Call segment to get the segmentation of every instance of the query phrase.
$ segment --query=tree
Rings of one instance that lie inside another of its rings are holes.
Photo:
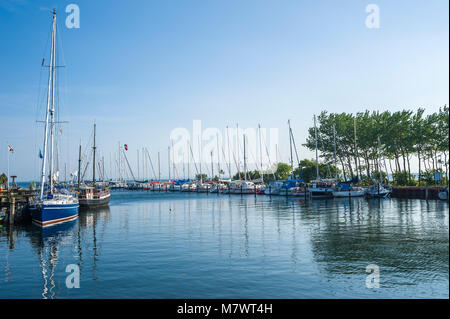
[[[0,185],[6,185],[8,180],[8,178],[6,174],[4,173],[3,172],[0,176]]]

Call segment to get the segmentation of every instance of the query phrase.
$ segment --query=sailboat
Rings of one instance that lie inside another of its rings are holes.
[[[78,211],[79,205],[78,198],[70,193],[65,189],[56,189],[54,183],[55,174],[53,165],[55,118],[55,88],[56,58],[56,11],[53,9],[52,37],[48,85],[44,137],[44,141],[42,161],[40,193],[39,197],[29,207],[32,217],[32,221],[39,226],[44,227],[76,219],[78,215]],[[50,145],[49,164],[50,166],[49,181],[46,188],[46,169],[48,153],[48,141]]]
[[[392,192],[392,188],[388,186],[384,186],[382,182],[382,177],[381,168],[379,164],[378,165],[379,176],[379,180],[374,182],[366,191],[366,196],[370,198],[386,198],[390,196]],[[379,163],[380,163],[380,159],[379,159],[381,151],[381,144],[379,136],[378,139],[378,148],[377,152],[378,162]]]
[[[109,206],[110,196],[110,189],[108,186],[100,185],[96,183],[96,178],[95,173],[96,169],[95,164],[96,166],[96,125],[94,122],[94,133],[93,156],[93,181],[91,185],[78,186],[79,194],[79,203],[80,207],[92,208],[105,206]]]
[[[333,191],[335,187],[336,179],[321,179],[319,173],[318,150],[318,143],[317,132],[316,121],[316,117],[314,114],[314,124],[315,140],[316,162],[316,180],[311,181],[310,188],[310,194],[312,199],[326,199],[333,198]]]

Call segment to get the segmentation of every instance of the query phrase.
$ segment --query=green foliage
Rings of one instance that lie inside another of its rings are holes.
[[[423,171],[431,169],[436,169],[442,166],[445,177],[448,173],[449,143],[449,109],[446,105],[437,112],[425,116],[425,109],[420,108],[415,111],[405,110],[394,112],[387,111],[383,112],[376,111],[372,112],[367,111],[354,114],[322,112],[317,118],[317,142],[314,127],[309,128],[309,134],[305,146],[311,150],[315,150],[316,142],[320,155],[320,159],[326,163],[333,163],[336,144],[336,160],[338,165],[347,179],[357,175],[362,180],[370,180],[372,176],[379,180],[378,170],[391,173],[397,185],[410,185],[417,184],[411,171],[411,156],[416,156],[421,164],[420,169]],[[436,159],[443,156],[443,162],[439,163]],[[433,167],[424,167],[428,164]]]
[[[3,172],[0,176],[0,185],[6,185],[8,180],[7,175],[4,173]]]
[[[301,178],[304,182],[308,183],[312,180],[316,179],[317,177],[316,164],[316,160],[310,160],[307,159],[300,161],[300,168],[297,168],[294,172],[294,176],[297,178]],[[334,178],[336,170],[335,166],[322,163],[319,163],[319,173],[321,178]],[[337,169],[338,175],[341,172]]]
[[[415,176],[414,176],[407,171],[397,171],[399,172],[394,172],[393,177],[396,185],[401,186],[416,186],[417,184],[415,181]]]
[[[200,179],[203,181],[206,181],[208,178],[207,174],[197,174],[196,177],[197,180],[201,180]]]

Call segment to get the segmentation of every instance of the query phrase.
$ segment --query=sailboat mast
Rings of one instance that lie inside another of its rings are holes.
[[[51,122],[50,135],[50,144],[51,150],[50,157],[51,155],[50,162],[50,192],[53,193],[53,186],[54,164],[54,131],[55,121],[54,117],[55,109],[55,73],[56,66],[55,68],[56,62],[56,13],[54,13],[54,23],[53,44],[53,48],[52,83],[52,89],[50,117]]]
[[[218,177],[220,181],[221,170],[220,163],[220,155],[219,140],[219,136],[217,132],[216,134],[217,150],[217,157],[218,173]]]
[[[377,154],[378,156],[377,161],[377,165],[379,172],[379,182],[382,183],[382,175],[380,161],[381,145],[380,137],[378,135],[378,150]]]
[[[260,124],[258,124],[259,141],[260,159],[261,181],[264,183],[263,165],[262,154],[262,146],[261,129]]]
[[[187,165],[187,178],[190,179],[190,157],[189,146],[190,148],[189,143],[189,141],[187,141],[187,145],[188,149],[187,151],[188,155],[187,153],[188,158]]]
[[[336,153],[336,140],[335,125],[333,125],[333,132],[334,148],[334,162],[335,176],[336,182],[338,177],[337,174],[337,170]]]
[[[290,155],[291,171],[291,179],[293,179],[294,166],[293,165],[293,159],[292,144],[291,129],[290,124],[290,120],[288,120],[289,134],[290,150]]]
[[[237,165],[239,180],[241,180],[240,165],[240,155],[239,148],[240,150],[239,143],[239,131],[238,124],[236,124],[236,133],[237,151]]]
[[[247,172],[246,155],[246,143],[245,134],[243,134],[243,151],[244,155],[243,153],[244,161],[244,180],[247,180]]]
[[[211,181],[212,181],[214,177],[213,164],[213,151],[210,152],[211,160]]]
[[[56,14],[53,10],[53,15],[52,38],[51,47],[50,68],[48,81],[47,102],[46,111],[44,140],[43,153],[43,158],[41,172],[41,177],[40,196],[41,200],[43,198],[44,186],[46,174],[47,149],[48,133],[48,127],[50,108],[51,83],[52,76],[53,56],[54,37],[56,22]]]
[[[316,118],[315,114],[314,116],[314,125],[315,139],[315,143],[316,161],[316,176],[318,180],[319,178],[319,173],[318,156],[318,152],[317,135]]]
[[[80,183],[81,167],[81,139],[80,141],[79,150],[78,167],[78,178],[77,182],[78,186],[77,188],[79,189],[80,187]]]
[[[160,177],[160,152],[158,152],[158,180],[159,184],[161,180]]]
[[[171,175],[170,166],[171,165],[170,160],[170,145],[168,148],[168,178],[170,183],[171,179]]]
[[[93,181],[94,185],[96,182],[96,178],[95,174],[96,166],[95,167],[96,163],[96,125],[94,122],[94,128],[93,151]]]
[[[230,148],[229,133],[228,126],[226,127],[227,137],[228,153],[228,168],[230,177],[230,181],[232,179],[231,166],[231,155]]]

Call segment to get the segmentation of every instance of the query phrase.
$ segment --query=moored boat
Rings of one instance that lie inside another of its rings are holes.
[[[110,187],[102,184],[97,184],[95,175],[96,169],[96,124],[94,124],[94,133],[93,156],[93,181],[91,185],[81,186],[79,182],[78,189],[78,198],[80,207],[89,208],[95,208],[109,205],[110,197]],[[81,160],[81,152],[79,155],[79,163]]]
[[[364,196],[366,190],[361,187],[353,187],[353,185],[345,183],[341,183],[339,184],[338,184],[333,192],[333,196],[336,197],[359,197]]]
[[[58,173],[54,171],[54,160],[53,156],[54,144],[55,118],[55,94],[56,84],[55,86],[56,60],[56,11],[53,9],[51,47],[48,86],[43,149],[41,175],[40,193],[37,199],[32,203],[29,206],[33,223],[42,227],[46,227],[76,219],[78,215],[79,202],[77,197],[63,188],[57,189],[55,185]],[[46,174],[47,157],[49,157],[49,181],[46,188]],[[48,154],[48,146],[50,146],[50,154]]]

